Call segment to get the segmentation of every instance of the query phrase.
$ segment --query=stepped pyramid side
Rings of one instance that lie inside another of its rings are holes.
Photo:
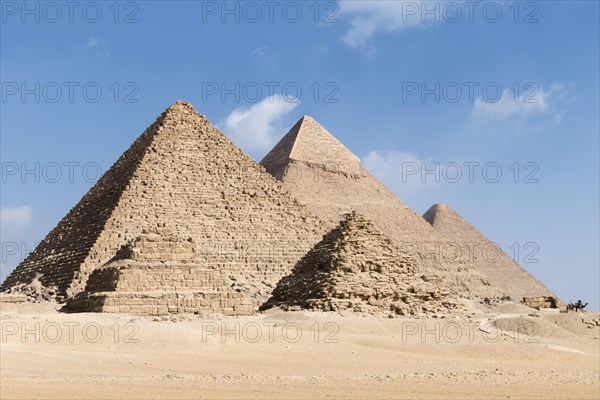
[[[145,233],[121,248],[107,264],[93,271],[86,285],[86,289],[66,301],[69,308],[75,311],[114,312],[124,312],[136,314],[159,315],[189,312],[205,314],[247,315],[252,314],[258,305],[254,299],[247,298],[232,289],[227,274],[221,269],[206,267],[206,261],[199,258],[193,238],[183,239],[176,237],[167,227],[158,227]]]
[[[67,289],[77,277],[82,266],[90,254],[105,225],[116,207],[123,192],[131,180],[149,145],[166,115],[166,113],[158,118],[155,123],[148,128],[82,198],[57,225],[38,245],[7,277],[0,287],[2,291],[20,284],[30,284],[37,274],[41,274],[41,283],[48,287],[55,285],[61,294],[65,294]]]
[[[463,253],[475,259],[475,264],[479,271],[486,276],[493,285],[499,287],[514,300],[521,301],[523,297],[549,296],[558,299],[545,285],[531,275],[528,271],[515,261],[472,225],[448,206],[443,204],[435,204],[423,216],[436,230],[449,239],[460,245]]]
[[[283,183],[286,189],[327,224],[327,228],[331,229],[339,223],[343,215],[354,210],[366,217],[405,251],[416,259],[419,266],[427,273],[440,275],[450,287],[465,296],[494,297],[504,295],[501,290],[491,285],[487,278],[478,272],[470,261],[446,256],[443,250],[446,241],[421,216],[406,205],[392,192],[363,168],[358,157],[354,155],[313,119],[305,116],[292,128],[260,163],[266,170]]]
[[[461,308],[455,296],[440,284],[441,278],[434,276],[420,275],[414,259],[406,254],[388,238],[362,216],[355,213],[349,213],[339,225],[324,236],[323,240],[314,246],[312,250],[296,264],[291,274],[280,281],[265,307],[279,306],[284,309],[301,308],[330,311],[338,311],[349,310],[362,313],[407,315],[444,313]]]
[[[47,285],[56,284],[63,294],[74,295],[84,289],[90,273],[110,260],[121,247],[147,230],[166,223],[176,236],[192,238],[200,255],[206,260],[206,267],[216,268],[236,277],[239,291],[250,297],[268,297],[270,282],[274,283],[290,271],[295,262],[319,240],[323,227],[319,220],[290,196],[286,190],[188,103],[178,102],[161,115],[29,256],[4,282],[2,289],[30,279],[38,272],[43,274],[41,281]]]

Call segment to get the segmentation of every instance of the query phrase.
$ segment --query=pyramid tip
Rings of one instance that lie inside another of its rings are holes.
[[[302,115],[297,121],[295,125],[293,126],[300,126],[304,124],[305,123],[315,123],[316,121],[311,116],[307,115]]]
[[[191,103],[182,100],[178,100],[172,104],[161,114],[160,119],[179,119],[186,116],[195,115],[205,119],[205,116],[197,112],[197,111]]]
[[[306,163],[312,168],[320,168],[332,173],[342,173],[353,176],[363,176],[364,174],[359,158],[348,149],[318,122],[309,115],[303,115],[298,121],[263,159],[260,164],[264,165],[278,166],[279,170],[273,173],[278,176],[285,174],[283,167],[293,160]],[[273,172],[275,167],[271,167]]]
[[[447,216],[450,214],[456,214],[447,204],[443,203],[436,203],[429,208],[423,215],[423,218],[428,222],[433,225],[434,221],[441,216]]]
[[[167,112],[187,112],[191,111],[196,112],[195,108],[194,107],[191,103],[181,100],[177,100],[176,102],[171,105],[167,108]]]

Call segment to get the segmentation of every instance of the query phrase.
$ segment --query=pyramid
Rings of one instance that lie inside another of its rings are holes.
[[[147,231],[163,225],[180,238],[192,238],[199,257],[205,260],[205,267],[219,269],[235,279],[237,291],[256,299],[268,297],[270,289],[320,238],[324,228],[319,219],[297,202],[284,188],[188,103],[178,101],[159,116],[31,253],[7,278],[0,289],[5,290],[16,285],[29,282],[40,272],[42,285],[55,285],[62,297],[73,296],[84,290],[90,274],[114,257],[120,248]]]
[[[265,307],[279,306],[284,309],[300,308],[327,311],[351,311],[368,314],[389,314],[408,315],[445,313],[454,310],[458,310],[460,306],[453,294],[440,284],[441,278],[420,274],[414,259],[406,254],[363,216],[353,212],[347,214],[337,227],[332,230],[302,258],[294,268],[291,274],[280,281]]]
[[[243,294],[231,289],[230,280],[225,270],[212,266],[199,256],[194,240],[179,238],[164,226],[159,226],[144,233],[121,248],[114,257],[101,267],[94,270],[88,279],[85,290],[68,299],[67,304],[70,309],[76,311],[109,312],[124,312],[136,314],[161,315],[180,313],[243,315],[252,314],[256,306],[251,299],[245,298]]]
[[[479,273],[470,261],[445,256],[443,249],[446,242],[421,215],[412,210],[378,180],[363,168],[358,158],[313,118],[304,115],[264,158],[260,163],[269,173],[282,182],[285,188],[326,223],[328,229],[333,229],[347,212],[356,211],[371,221],[407,253],[415,258],[420,268],[427,273],[440,275],[449,287],[464,296],[496,297],[503,295],[502,291],[490,284],[486,277]]]
[[[514,300],[522,301],[523,297],[530,297],[544,296],[558,298],[547,288],[524,268],[505,253],[495,244],[457,213],[445,204],[435,204],[424,214],[424,218],[442,235],[461,246],[461,252],[468,257],[472,257],[479,272],[486,276],[493,285],[499,287]]]

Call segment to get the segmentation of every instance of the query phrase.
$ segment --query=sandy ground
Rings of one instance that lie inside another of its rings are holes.
[[[459,318],[395,319],[306,312],[285,313],[276,311],[252,317],[209,319],[193,316],[157,319],[118,314],[70,314],[57,312],[52,304],[1,304],[0,321],[2,325],[0,398],[89,399],[288,398],[303,399],[328,398],[469,399],[600,399],[600,327],[582,322],[598,318],[598,314],[577,314],[539,313],[519,305],[504,305],[497,307],[470,306],[472,312]]]

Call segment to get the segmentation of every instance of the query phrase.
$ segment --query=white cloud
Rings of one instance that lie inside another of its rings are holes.
[[[365,168],[385,184],[395,190],[407,185],[423,185],[429,181],[422,179],[422,169],[427,168],[431,162],[431,158],[419,158],[416,154],[394,151],[381,151],[377,150],[369,152],[362,160],[362,163]]]
[[[28,226],[32,219],[32,206],[22,206],[20,207],[2,207],[0,211],[0,219],[1,229],[3,233],[8,233],[17,232]]]
[[[109,40],[105,39],[101,39],[97,37],[90,37],[87,41],[86,46],[94,50],[94,56],[97,58],[109,58],[110,56],[109,48],[110,44]]]
[[[269,150],[275,143],[277,139],[286,130],[280,130],[277,125],[284,117],[298,106],[300,100],[294,99],[286,98],[281,95],[275,95],[264,99],[248,108],[241,107],[234,110],[223,120],[218,124],[219,128],[229,135],[236,144],[248,152]]]
[[[267,46],[262,46],[255,49],[251,52],[251,57],[255,62],[273,67],[276,66],[276,58],[272,55],[271,48]]]
[[[95,47],[99,45],[100,43],[99,39],[96,37],[90,37],[87,42],[87,46],[90,47]]]
[[[566,106],[576,100],[570,92],[574,85],[555,82],[547,90],[534,83],[525,84],[518,92],[516,88],[510,88],[502,90],[502,94],[499,100],[494,102],[495,98],[485,99],[481,96],[475,99],[472,115],[476,120],[485,121],[490,121],[507,120],[512,118],[521,119],[534,115],[548,115],[553,116],[555,122],[559,122],[566,111]]]
[[[388,33],[408,28],[425,27],[430,23],[430,19],[425,19],[424,23],[421,7],[424,7],[422,2],[409,1],[399,0],[395,1],[377,0],[339,0],[340,16],[348,15],[352,16],[350,29],[341,37],[342,41],[351,47],[360,49],[371,53],[374,49],[371,44],[371,40],[376,34],[381,32]]]

